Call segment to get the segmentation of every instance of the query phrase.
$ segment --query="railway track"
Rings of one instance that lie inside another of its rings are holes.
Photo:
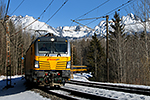
[[[98,100],[102,99],[111,100],[116,100],[114,99],[113,99],[106,97],[96,95],[88,93],[83,92],[76,90],[65,87],[61,87],[56,89],[50,89],[42,87],[39,87],[39,89],[43,91],[52,95],[55,95],[61,98],[65,99],[69,100],[67,99],[72,100]]]
[[[67,83],[79,85],[85,86],[98,88],[112,90],[124,92],[128,93],[132,93],[149,96],[150,94],[150,89],[144,88],[135,87],[127,86],[118,85],[110,84],[99,83],[93,82],[89,82],[77,81],[71,80],[73,81],[68,81]]]
[[[79,100],[97,100],[102,99],[113,100],[120,99],[118,100],[126,99],[126,97],[130,96],[131,99],[137,99],[131,96],[136,95],[136,97],[141,98],[145,98],[149,97],[148,93],[150,93],[149,89],[138,88],[132,87],[121,86],[112,84],[113,85],[109,84],[101,83],[91,82],[73,81],[68,81],[65,86],[63,86],[59,88],[53,88],[37,87],[33,87],[40,90],[47,94],[58,97],[63,99]],[[118,91],[123,91],[120,94],[116,93]],[[145,95],[147,96],[145,97],[143,97],[141,94]],[[122,93],[124,96],[125,97],[121,97]],[[134,94],[129,94],[129,93],[133,93]],[[140,94],[141,95],[138,95],[136,94]],[[116,91],[111,91],[114,90]],[[123,93],[126,92],[128,93]],[[146,100],[148,100],[147,98]]]

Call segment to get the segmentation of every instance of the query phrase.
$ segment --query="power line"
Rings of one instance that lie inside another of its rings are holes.
[[[134,0],[130,0],[125,3],[119,6],[105,14],[105,15],[109,15],[107,14],[111,15],[109,13],[113,13],[113,12],[121,7],[122,7],[128,4],[132,1]]]
[[[77,19],[82,17],[95,10],[105,4],[111,0],[108,0],[103,3],[99,5],[93,9],[82,15],[75,19],[76,21]]]
[[[99,5],[93,9],[82,15],[75,19],[77,22],[77,19],[81,20],[78,18],[80,18],[84,16],[93,11],[105,4],[109,1],[111,0],[108,0],[103,3]],[[70,27],[72,24],[71,22],[71,24]]]
[[[41,14],[39,17],[41,17],[46,11],[53,2],[55,0],[52,0],[46,8]],[[21,5],[25,0],[22,0],[22,1],[18,6],[11,14],[12,15]]]
[[[131,2],[133,3],[134,1],[132,0],[127,1],[126,3],[123,4],[108,12],[108,13],[104,14],[105,16],[109,14],[110,15],[109,13],[113,13],[116,10],[119,9],[119,10],[125,7]],[[91,23],[95,22],[96,20],[98,20],[98,18],[93,20],[94,20],[88,23],[86,25],[92,24]],[[127,5],[125,6],[125,5]],[[133,2],[132,2],[133,1]],[[119,8],[120,8],[120,9]]]
[[[51,5],[54,0],[52,0],[48,6],[46,8],[41,14],[39,17],[29,24],[22,29],[18,31],[15,33],[14,34],[14,35],[9,36],[10,40],[11,43],[15,46],[12,40],[11,41],[11,37],[17,34],[23,30],[24,29],[25,29],[31,25],[39,19],[40,19],[40,17],[45,13],[43,12],[47,12],[46,11],[50,5]],[[7,14],[9,5],[10,1],[10,0],[8,2],[6,13],[7,16]],[[19,4],[19,5],[14,11],[18,9],[21,4],[22,4],[24,0]],[[13,11],[13,13],[14,13],[14,12]],[[6,16],[5,15],[5,17],[6,17]]]
[[[95,31],[95,30],[85,25],[78,22],[74,20],[70,20],[78,24],[83,26],[84,27],[88,28],[93,31]]]
[[[40,15],[39,17],[29,24],[22,29],[16,32],[15,34],[10,36],[11,37],[17,34],[24,29],[25,29],[34,23],[39,19],[40,19],[40,18],[46,11],[52,3],[54,0],[52,0],[46,8]]]
[[[17,32],[13,35],[11,35],[11,37],[17,34],[24,29],[24,30],[31,25],[39,19],[35,19],[35,20],[22,29]],[[39,17],[38,16],[38,18],[39,18]]]
[[[31,25],[31,23],[33,24],[35,22],[39,19],[40,19],[40,18],[46,11],[53,2],[55,0],[52,0],[46,8],[40,15],[37,19],[36,19],[28,25],[27,26],[27,27]],[[17,23],[19,21],[18,19]],[[23,27],[23,29],[24,29],[24,28]]]
[[[31,25],[39,19],[40,19],[41,16],[45,13],[48,8],[52,3],[54,0],[52,0],[48,6],[46,8],[37,19],[36,19],[25,27],[17,32],[13,35],[9,36],[11,37],[17,34],[24,29],[25,29]],[[48,21],[46,23],[59,11],[66,3],[68,0],[66,0],[63,4],[53,15],[49,20],[48,18]],[[12,44],[15,44],[12,42],[11,40]],[[42,26],[43,27],[45,24]]]
[[[16,8],[10,15],[11,15],[21,6],[24,1],[25,0],[22,0],[22,1]]]
[[[89,18],[81,19],[77,19],[76,21],[89,20],[94,19],[105,18],[105,16],[102,16],[100,17]]]
[[[41,14],[39,17],[41,17],[43,15],[53,2],[55,0],[52,0],[46,8]]]
[[[8,0],[8,2],[5,15],[4,20],[5,21],[8,11],[10,2],[10,0]]]
[[[46,26],[46,23],[52,19],[62,7],[66,4],[68,0],[66,0],[56,12],[45,22],[43,26],[38,29],[40,30],[45,24]]]
[[[127,5],[128,7],[128,4],[124,6],[117,10],[120,11],[120,9],[122,9],[126,7]],[[136,1],[137,0],[131,0],[130,3],[130,4]]]

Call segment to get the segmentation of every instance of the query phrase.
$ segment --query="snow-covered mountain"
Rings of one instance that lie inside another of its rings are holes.
[[[55,35],[58,35],[58,33],[55,28],[52,27],[48,25],[43,22],[41,22],[34,18],[30,16],[26,15],[25,17],[21,16],[15,16],[15,15],[10,18],[12,22],[15,22],[13,23],[17,26],[22,26],[20,27],[27,29],[25,30],[33,32],[34,35],[34,31],[37,30],[46,30],[51,33],[55,33]]]
[[[41,22],[30,16],[26,15],[25,17],[21,16],[15,16],[15,15],[10,18],[14,23],[17,26],[21,26],[22,28],[26,28],[24,27],[29,26],[25,29],[28,31],[30,31],[34,33],[34,30],[46,30],[51,33],[53,33],[58,36],[65,37],[76,38],[80,38],[92,36],[94,33],[95,32],[100,36],[100,35],[105,34],[106,34],[106,21],[104,20],[99,23],[94,29],[95,31],[93,31],[85,27],[79,26],[81,25],[77,26],[60,26],[56,28],[53,27],[49,25],[44,23],[45,22]],[[130,32],[128,33],[135,32],[140,32],[144,30],[144,28],[142,24],[141,23],[140,19],[131,13],[126,16],[122,16],[122,20],[121,23],[125,25],[125,32]],[[114,24],[110,19],[109,21],[109,30],[113,30],[112,29],[110,26],[110,24]],[[147,21],[146,23],[147,27],[147,31],[150,32],[150,28],[147,26],[149,26]]]
[[[145,21],[143,24],[140,19],[131,13],[131,14],[126,15],[128,16],[122,16],[122,18],[121,23],[125,25],[125,26],[124,29],[125,27],[125,32],[129,33],[136,32],[140,32],[144,31],[145,23]],[[106,34],[106,28],[105,24],[106,26],[106,21],[101,21],[97,26],[96,25],[94,29],[99,32],[103,34]],[[146,22],[146,27],[147,32],[150,32],[150,26],[149,28],[150,22]],[[109,30],[111,30],[113,29],[109,26],[112,24],[116,24],[111,20],[109,20],[108,26]]]

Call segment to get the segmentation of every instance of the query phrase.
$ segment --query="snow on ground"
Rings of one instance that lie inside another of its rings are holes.
[[[17,75],[12,77],[12,85],[14,86],[13,88],[5,89],[4,88],[6,85],[6,77],[4,76],[0,76],[0,100],[50,100],[50,99],[42,97],[40,94],[33,92],[35,91],[26,90],[26,88],[24,84],[25,83],[25,79],[21,76]],[[139,95],[135,94],[126,93],[122,92],[118,92],[114,91],[101,89],[97,88],[86,87],[73,85],[69,84],[64,85],[67,87],[69,87],[73,88],[77,90],[78,88],[81,92],[82,91],[90,93],[95,93],[93,94],[109,97],[113,97],[111,98],[122,100],[122,99],[125,100],[150,100],[150,96]],[[93,76],[90,74],[85,73],[81,74],[78,73],[73,75],[74,77],[75,78],[71,80],[86,81],[88,81],[91,82],[86,78],[91,77]],[[135,87],[150,88],[150,86],[137,85],[121,84],[116,84],[119,85],[123,85]],[[106,84],[114,84],[112,83],[103,83]]]
[[[6,85],[6,77],[4,76],[0,76],[0,100],[50,100],[50,99],[42,97],[41,95],[40,97],[40,94],[34,92],[29,90],[26,90],[26,88],[24,84],[25,83],[25,79],[21,76],[15,75],[17,76],[12,76],[12,86],[15,86],[12,88],[4,89],[4,88]]]
[[[150,96],[140,95],[136,94],[132,94],[123,92],[116,91],[103,89],[96,88],[83,86],[75,85],[74,85],[67,83],[65,86],[65,87],[70,88],[74,90],[83,92],[91,94],[95,94],[96,95],[110,98],[118,100],[150,100]]]
[[[89,81],[88,78],[93,76],[89,73],[81,73],[83,74],[79,73],[75,73],[77,74],[73,74],[73,79],[70,80],[75,80],[88,82]]]

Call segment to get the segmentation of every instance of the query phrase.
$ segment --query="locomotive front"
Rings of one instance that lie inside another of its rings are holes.
[[[41,84],[53,86],[58,85],[64,85],[66,80],[68,80],[70,77],[70,73],[71,59],[70,44],[68,40],[64,38],[57,37],[52,37],[54,36],[50,37],[40,37],[35,40],[34,45],[34,50],[35,55],[34,56],[33,67],[29,69],[31,69],[33,70],[29,72],[33,74],[29,76],[33,77],[32,78],[32,81],[36,83]]]

